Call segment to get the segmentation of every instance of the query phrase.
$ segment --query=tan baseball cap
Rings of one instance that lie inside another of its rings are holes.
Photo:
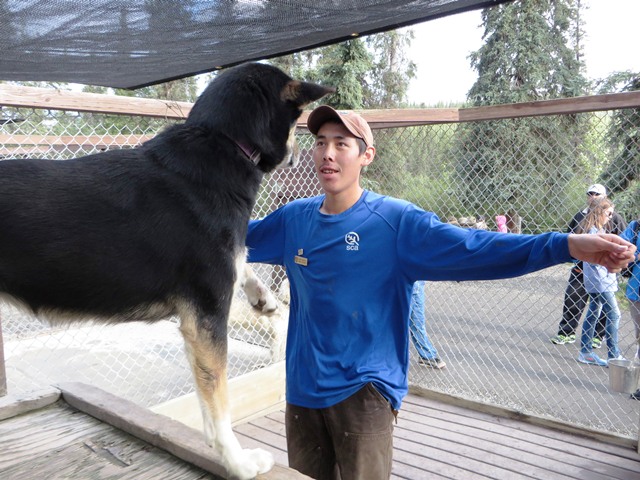
[[[361,116],[352,111],[338,111],[327,105],[316,107],[310,114],[307,121],[307,127],[312,134],[316,135],[323,124],[330,120],[337,120],[343,124],[348,131],[358,138],[362,139],[368,147],[374,145],[372,132],[366,120]]]

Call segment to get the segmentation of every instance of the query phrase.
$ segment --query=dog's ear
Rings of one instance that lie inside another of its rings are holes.
[[[303,107],[312,102],[317,100],[330,93],[334,93],[336,88],[322,86],[317,84],[292,80],[290,80],[281,91],[281,99],[284,101],[290,101],[301,107]]]

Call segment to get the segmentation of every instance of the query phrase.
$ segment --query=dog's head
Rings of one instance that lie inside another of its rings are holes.
[[[292,166],[297,159],[297,149],[295,139],[295,131],[296,123],[306,105],[336,90],[311,83],[294,80],[277,68],[269,65],[257,63],[248,63],[228,70],[218,75],[204,91],[193,106],[186,123],[199,125],[219,131],[237,143],[250,156],[256,154],[258,168],[264,172],[270,172],[280,166]]]

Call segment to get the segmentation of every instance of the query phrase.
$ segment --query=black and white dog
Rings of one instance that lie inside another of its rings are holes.
[[[235,285],[243,283],[246,229],[263,174],[295,161],[295,125],[304,106],[334,90],[318,85],[294,80],[275,67],[251,62],[221,73],[198,98],[184,124],[173,126],[138,148],[112,151],[66,161],[28,160],[0,161],[0,291],[3,297],[55,323],[89,319],[107,322],[150,321],[178,315],[202,410],[207,441],[219,453],[230,477],[248,479],[273,467],[272,455],[261,450],[242,450],[231,429],[227,393],[227,322]],[[260,303],[259,295],[248,291],[251,302]]]

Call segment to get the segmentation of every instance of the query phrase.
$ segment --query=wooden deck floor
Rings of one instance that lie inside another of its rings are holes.
[[[0,470],[1,479],[126,480],[194,480],[220,478],[207,472],[219,472],[219,466],[202,440],[201,433],[168,418],[151,412],[98,389],[81,384],[69,384],[61,387],[61,395],[53,396],[44,404],[15,413],[15,404],[0,405]],[[393,478],[416,480],[458,479],[462,480],[491,479],[517,480],[521,479],[640,480],[640,458],[630,441],[607,442],[586,436],[568,433],[523,421],[473,410],[447,402],[410,394],[405,400],[395,431]],[[300,480],[302,476],[284,467],[287,463],[283,411],[277,411],[235,427],[243,447],[262,447],[273,453],[278,464],[272,471],[257,478],[265,480]]]
[[[640,455],[630,446],[622,446],[521,421],[480,412],[415,395],[410,395],[405,399],[394,433],[394,458],[392,479],[424,480],[457,479],[461,480],[480,479],[510,480],[527,479],[633,480],[640,479]],[[278,463],[287,464],[284,428],[284,411],[279,411],[237,427],[236,431],[245,447],[264,447],[273,452]]]
[[[61,401],[41,409],[0,422],[0,478],[10,480],[70,479],[157,480],[201,480],[214,478],[209,473],[178,459],[172,455],[120,430],[79,411]]]

